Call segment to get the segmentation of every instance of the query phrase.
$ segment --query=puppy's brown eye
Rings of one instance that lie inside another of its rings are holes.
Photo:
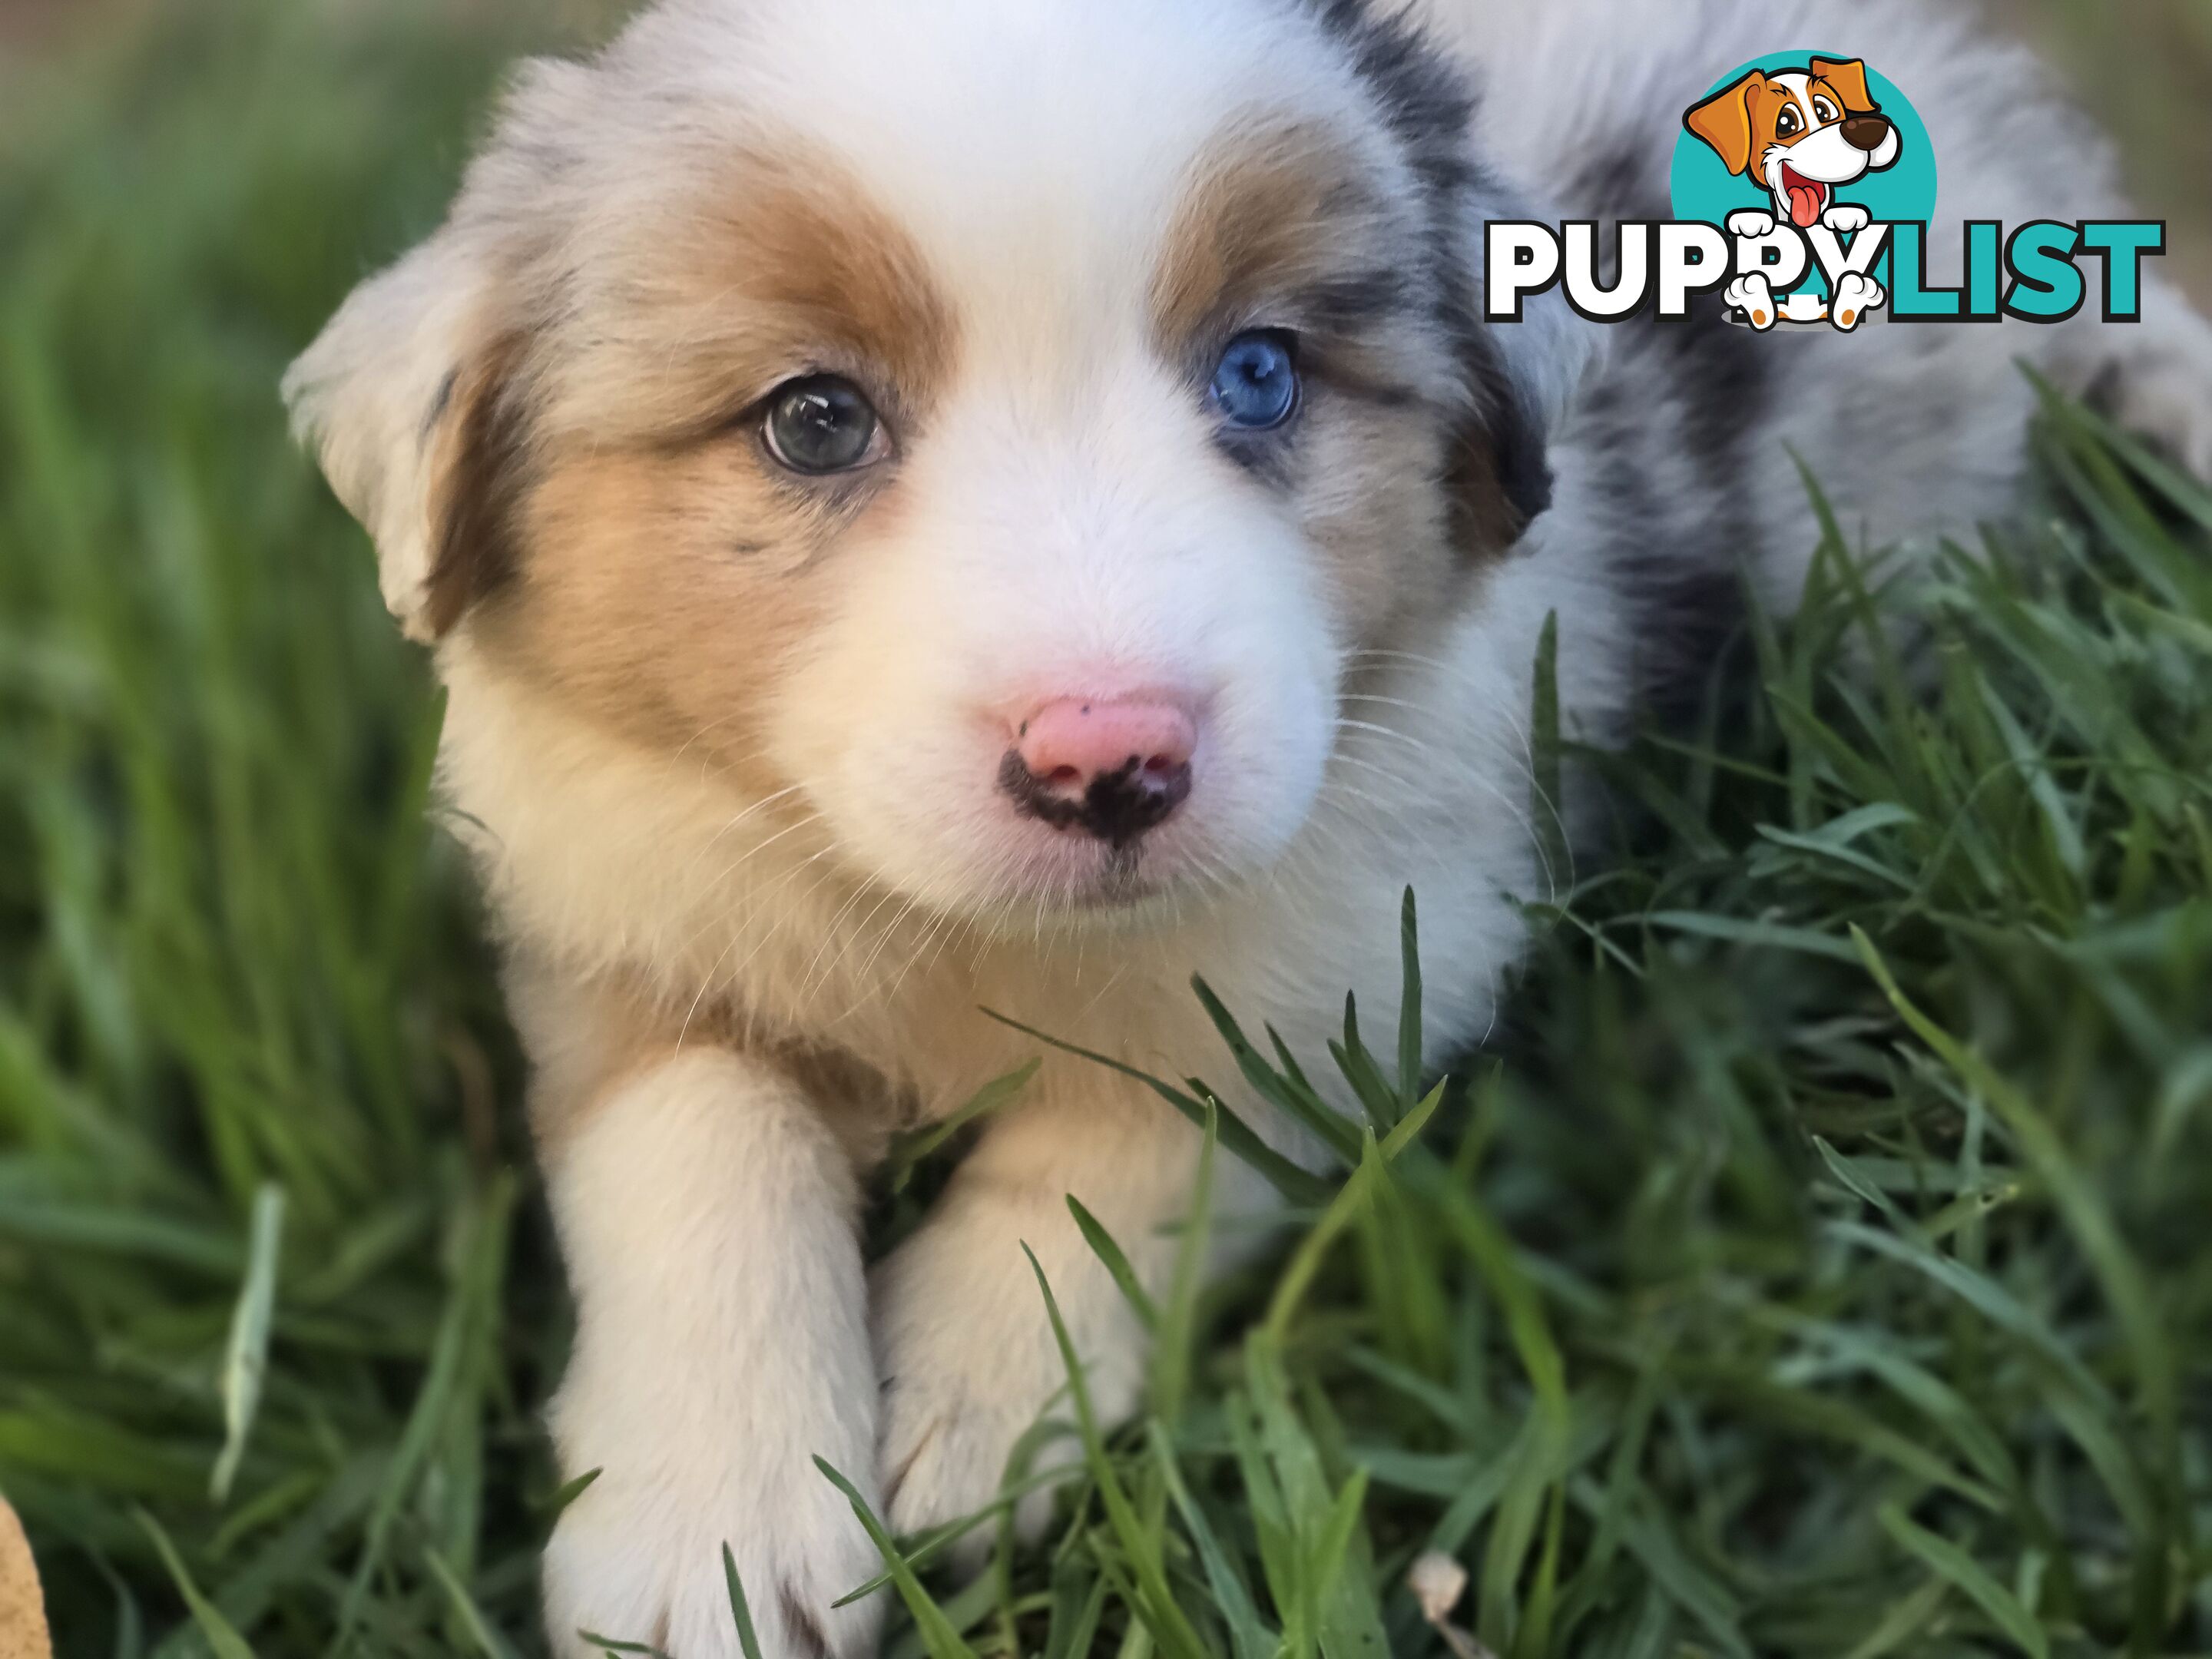
[[[1801,129],[1802,122],[1794,107],[1784,108],[1778,118],[1776,126],[1777,137],[1785,138],[1796,136]]]
[[[813,374],[787,382],[770,394],[762,428],[763,441],[774,459],[794,473],[819,475],[848,471],[881,458],[889,450],[881,422],[865,395],[852,382],[833,374]]]
[[[1839,112],[1831,101],[1823,97],[1815,99],[1814,108],[1816,118],[1824,125],[1834,122],[1838,118]]]

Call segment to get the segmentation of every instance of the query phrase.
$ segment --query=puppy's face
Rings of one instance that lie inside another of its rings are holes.
[[[650,14],[597,65],[541,67],[525,78],[441,236],[360,291],[295,372],[290,391],[337,485],[380,536],[386,594],[405,623],[583,721],[722,778],[762,833],[801,835],[848,875],[941,909],[986,914],[1111,906],[1264,867],[1301,827],[1334,747],[1340,687],[1360,659],[1479,597],[1481,570],[1541,503],[1542,374],[1478,330],[1468,251],[1486,208],[1459,146],[1465,109],[1416,45],[1357,14],[1280,5],[1024,8],[726,0]]]

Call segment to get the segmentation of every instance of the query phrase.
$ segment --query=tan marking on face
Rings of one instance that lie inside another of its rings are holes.
[[[1473,504],[1503,501],[1480,446],[1462,445],[1426,411],[1356,406],[1315,423],[1305,434],[1294,504],[1305,532],[1324,556],[1338,637],[1369,647],[1397,642],[1408,629],[1423,629],[1457,613],[1474,566],[1455,544],[1454,528],[1485,534]],[[1463,490],[1468,515],[1455,525]],[[1459,475],[1455,449],[1471,471]]]
[[[1379,271],[1405,227],[1372,156],[1363,154],[1356,140],[1316,122],[1260,120],[1231,125],[1194,165],[1162,244],[1151,290],[1154,341],[1170,361],[1249,320],[1263,308],[1285,307],[1303,292],[1331,282]]]
[[[672,749],[696,742],[705,760],[724,759],[742,784],[768,783],[757,765],[764,702],[783,665],[825,612],[822,582],[809,580],[806,566],[837,528],[835,512],[772,478],[750,434],[736,433],[680,447],[581,450],[550,463],[525,514],[525,558],[516,579],[477,623],[484,649],[606,726],[651,748]]]
[[[908,236],[838,170],[817,158],[744,155],[672,212],[668,223],[624,252],[631,264],[604,289],[611,299],[577,325],[581,339],[552,362],[534,485],[520,513],[514,575],[476,623],[483,648],[605,725],[647,746],[696,752],[752,788],[775,789],[761,757],[769,695],[792,657],[834,610],[849,539],[882,533],[897,516],[899,453],[925,426],[952,374],[957,340],[951,311]],[[764,399],[781,381],[810,372],[837,372],[862,387],[891,434],[890,456],[844,474],[803,479],[778,466],[759,441]]]
[[[1314,120],[1247,119],[1230,122],[1189,171],[1163,240],[1150,286],[1152,333],[1155,349],[1170,366],[1198,377],[1210,370],[1213,355],[1239,328],[1283,327],[1298,335],[1302,376],[1362,397],[1434,395],[1436,376],[1424,320],[1420,216],[1378,140]]]
[[[910,433],[927,416],[953,373],[958,336],[953,313],[913,239],[839,162],[810,149],[784,144],[727,157],[712,177],[669,189],[623,239],[617,268],[594,284],[574,344],[574,422],[599,434],[679,442],[712,432],[782,380],[809,371],[838,372],[860,383],[896,431]]]
[[[1409,179],[1391,168],[1380,140],[1310,120],[1233,122],[1192,169],[1164,239],[1150,289],[1153,343],[1164,362],[1190,376],[1199,396],[1216,352],[1243,327],[1281,326],[1294,333],[1304,398],[1295,427],[1279,441],[1289,502],[1325,562],[1341,637],[1364,644],[1382,639],[1407,615],[1453,605],[1467,564],[1453,544],[1455,527],[1482,550],[1510,541],[1506,509],[1486,444],[1462,431],[1463,395],[1449,341],[1434,317],[1422,218]]]

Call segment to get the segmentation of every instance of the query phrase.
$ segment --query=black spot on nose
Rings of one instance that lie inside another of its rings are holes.
[[[1841,132],[1845,141],[1856,149],[1870,153],[1880,148],[1892,130],[1892,124],[1887,118],[1878,113],[1848,116],[1841,124]]]
[[[1064,830],[1079,830],[1122,849],[1169,817],[1188,795],[1193,783],[1190,763],[1132,755],[1121,767],[1093,775],[1079,788],[1055,777],[1042,778],[1031,771],[1017,751],[1010,749],[1004,756],[999,775],[1000,787],[1011,797],[1018,811]]]

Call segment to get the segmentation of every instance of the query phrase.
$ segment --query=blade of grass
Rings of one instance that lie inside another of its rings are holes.
[[[975,1653],[919,1579],[868,1503],[844,1475],[818,1455],[813,1460],[817,1470],[847,1498],[855,1516],[875,1544],[932,1659],[975,1659]],[[734,1571],[730,1573],[733,1608],[742,1602],[742,1588],[735,1588]]]
[[[971,1125],[991,1116],[1013,1103],[1025,1091],[1042,1062],[1035,1057],[1017,1069],[986,1084],[951,1115],[926,1128],[896,1140],[886,1159],[890,1190],[896,1194],[907,1188],[916,1168]]]
[[[1217,1103],[1221,1144],[1264,1177],[1295,1205],[1315,1205],[1326,1199],[1328,1186],[1267,1144],[1228,1108]],[[986,1015],[1048,1046],[1097,1063],[1139,1083],[1175,1108],[1198,1127],[1205,1127],[1208,1104],[1135,1068],[1098,1053],[1062,1041],[986,1008]]]
[[[1082,1366],[1058,1304],[1040,1265],[1025,1243],[1023,1247],[1040,1290],[1068,1378],[1089,1468],[1116,1538],[1127,1557],[1139,1590],[1138,1611],[1153,1638],[1173,1659],[1202,1659],[1205,1649],[1169,1586],[1161,1554],[1159,1534],[1145,1528],[1109,1456]]]
[[[2030,1614],[2012,1593],[1985,1571],[1965,1549],[1913,1522],[1899,1505],[1886,1503],[1878,1512],[1881,1526],[1898,1543],[1979,1606],[2009,1640],[2033,1659],[2049,1659],[2051,1642],[2040,1622]]]
[[[261,1397],[275,1298],[284,1205],[283,1188],[265,1182],[255,1197],[251,1224],[247,1270],[234,1312],[222,1373],[225,1438],[210,1480],[210,1495],[219,1505],[228,1499]]]

